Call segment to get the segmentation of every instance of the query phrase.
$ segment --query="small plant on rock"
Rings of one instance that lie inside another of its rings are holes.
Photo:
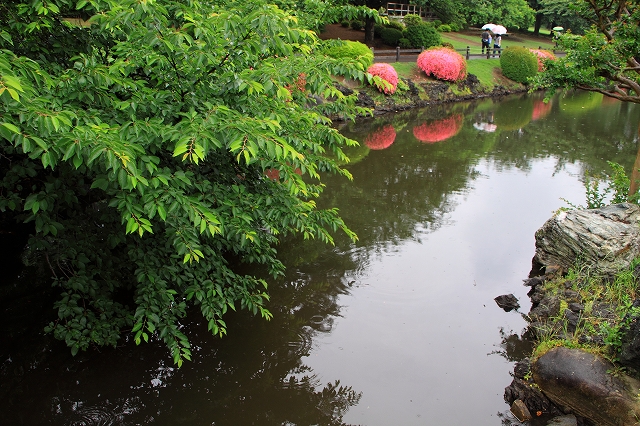
[[[464,79],[467,73],[466,60],[458,53],[450,48],[437,47],[425,51],[420,54],[417,59],[417,66],[427,74],[439,79],[449,81],[459,81]]]
[[[367,71],[370,75],[379,77],[382,81],[375,81],[379,79],[373,79],[373,84],[382,92],[386,94],[392,94],[396,91],[398,83],[398,75],[395,69],[390,65],[386,63],[377,63],[370,66]]]

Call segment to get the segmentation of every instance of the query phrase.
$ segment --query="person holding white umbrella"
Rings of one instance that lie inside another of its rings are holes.
[[[501,43],[501,38],[502,38],[501,34],[496,34],[495,38],[494,39],[494,43],[493,47],[494,47],[493,54],[494,58],[496,54],[500,55]]]

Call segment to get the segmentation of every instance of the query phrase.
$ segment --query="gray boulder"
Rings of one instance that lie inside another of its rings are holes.
[[[638,397],[640,390],[640,382],[622,373],[614,375],[610,372],[615,368],[610,362],[596,355],[577,349],[558,347],[550,350],[535,361],[532,366],[532,372],[534,380],[544,394],[553,402],[559,406],[568,408],[577,414],[590,420],[599,426],[626,426],[637,425],[640,418],[640,404]]]
[[[628,266],[632,259],[640,256],[640,227],[637,223],[640,219],[640,206],[628,203],[605,206],[599,209],[577,210],[564,211],[557,214],[546,222],[536,233],[536,252],[533,260],[544,266],[558,266],[565,271],[572,266],[579,257],[587,263],[598,268],[604,273],[613,273]]]

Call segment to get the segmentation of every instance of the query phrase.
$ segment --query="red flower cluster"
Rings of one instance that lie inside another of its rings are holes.
[[[385,149],[392,145],[395,140],[396,136],[396,132],[393,125],[389,124],[367,135],[365,139],[364,144],[368,147],[373,150],[380,150]]]
[[[535,54],[538,62],[538,71],[540,72],[544,70],[544,65],[543,61],[546,60],[555,60],[556,56],[551,52],[547,50],[534,49],[530,49],[531,52]]]
[[[534,103],[532,117],[533,121],[543,118],[548,115],[551,111],[552,105],[551,101],[546,103],[542,100],[535,100]]]
[[[462,127],[463,122],[463,118],[462,114],[456,114],[441,120],[435,121],[429,124],[425,123],[419,126],[413,127],[413,135],[419,140],[426,143],[433,143],[445,140],[457,134]]]
[[[387,94],[392,94],[396,91],[398,82],[398,75],[395,69],[390,65],[386,63],[377,63],[370,66],[367,71],[370,74],[374,76],[378,76],[384,80],[391,84],[392,87],[377,85],[378,90]]]
[[[301,92],[305,92],[306,88],[306,74],[301,72],[298,76],[294,85],[288,84],[290,85],[285,86],[285,87],[289,92],[293,94],[294,86]]]
[[[450,48],[442,47],[437,47],[425,51],[420,54],[417,59],[417,66],[424,71],[427,75],[431,75],[438,79],[450,81],[458,81],[466,78],[466,62],[463,56]]]

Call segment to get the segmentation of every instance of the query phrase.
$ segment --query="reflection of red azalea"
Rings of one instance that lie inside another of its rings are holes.
[[[396,132],[393,126],[389,124],[369,134],[366,138],[364,142],[366,146],[373,150],[380,150],[388,148],[395,140],[396,136]]]
[[[542,100],[535,100],[534,103],[532,116],[532,120],[537,120],[543,118],[548,115],[551,111],[552,105],[551,101],[546,103]]]
[[[435,121],[429,124],[425,123],[419,126],[413,127],[413,135],[419,140],[426,143],[433,143],[445,140],[457,134],[462,127],[463,117],[460,113],[441,120]]]

